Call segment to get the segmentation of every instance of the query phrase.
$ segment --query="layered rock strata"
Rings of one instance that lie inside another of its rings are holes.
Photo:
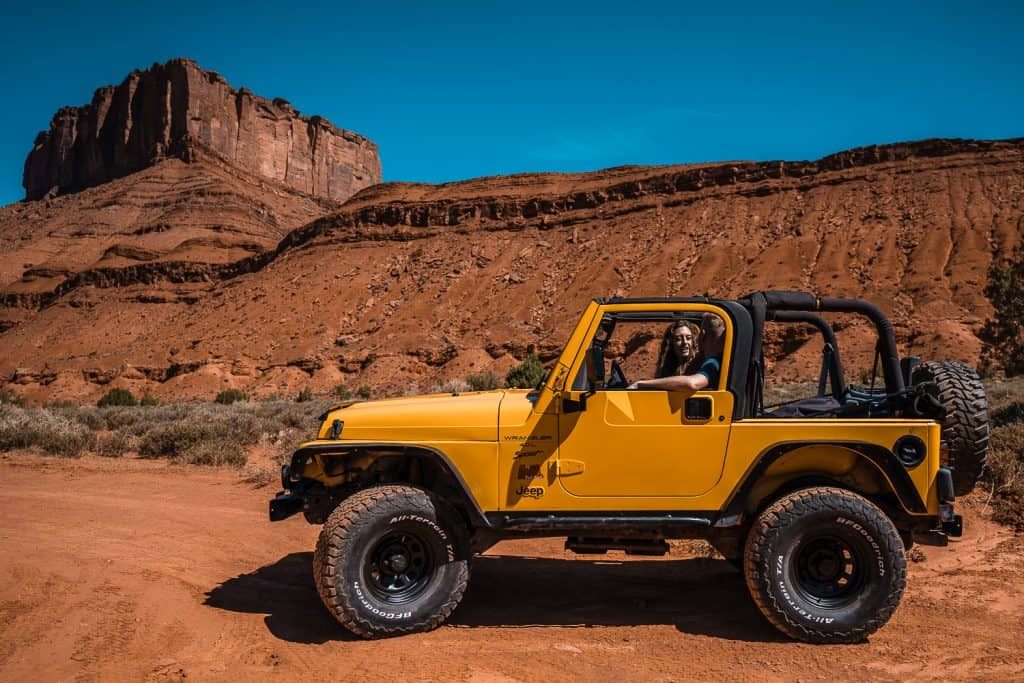
[[[279,217],[276,225],[258,223],[236,208],[233,218],[202,202],[220,187],[248,197],[245,183],[212,166],[177,213],[148,213],[162,186],[185,187],[178,173],[193,174],[207,162],[172,162],[76,195],[0,208],[0,309],[0,383],[35,401],[62,399],[94,401],[113,384],[168,400],[209,399],[227,386],[254,396],[293,396],[306,387],[321,395],[368,385],[376,395],[429,391],[477,372],[504,374],[532,350],[547,364],[556,357],[584,305],[595,296],[739,296],[761,289],[801,289],[831,296],[863,297],[880,305],[893,320],[901,353],[976,363],[982,350],[976,332],[993,311],[983,293],[989,264],[1010,254],[1024,236],[1024,141],[935,140],[846,151],[812,162],[737,162],[684,166],[615,168],[587,174],[524,174],[437,185],[392,183],[377,186],[334,208],[310,206],[262,188],[258,194]],[[822,350],[808,333],[770,336],[768,386],[816,379]],[[876,334],[863,320],[836,318],[848,381],[870,378]],[[114,203],[125,210],[134,200],[140,217],[94,234]],[[209,241],[233,235],[218,226],[245,219],[251,227],[213,259]],[[68,260],[91,249],[95,257]],[[245,249],[254,240],[264,251]],[[38,239],[22,241],[28,229]]]
[[[78,191],[133,173],[172,156],[189,162],[195,158],[197,146],[213,152],[237,168],[313,196],[342,201],[364,188],[381,182],[381,167],[376,145],[361,135],[337,128],[321,116],[304,117],[284,99],[267,100],[245,89],[235,90],[217,73],[204,70],[191,60],[177,59],[129,75],[120,85],[98,88],[88,106],[61,108],[52,119],[49,130],[39,133],[25,163],[23,181],[27,199]]]

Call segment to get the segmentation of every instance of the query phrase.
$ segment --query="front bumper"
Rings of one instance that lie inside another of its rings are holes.
[[[295,493],[288,491],[280,491],[273,499],[269,501],[269,515],[270,521],[281,521],[303,510],[304,504],[304,499]]]
[[[270,521],[281,521],[303,510],[305,503],[304,497],[301,490],[301,486],[291,480],[291,467],[286,464],[281,466],[281,482],[282,488],[269,503],[269,515]]]

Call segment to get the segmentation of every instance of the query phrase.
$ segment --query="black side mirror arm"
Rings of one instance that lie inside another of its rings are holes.
[[[572,413],[585,411],[587,398],[595,394],[596,389],[602,387],[605,381],[603,348],[596,344],[588,348],[585,355],[585,364],[588,382],[588,389],[581,392],[568,392],[568,397],[562,399],[562,413]]]

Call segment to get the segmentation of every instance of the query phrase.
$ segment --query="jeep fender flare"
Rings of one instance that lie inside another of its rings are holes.
[[[362,450],[390,449],[404,451],[407,458],[416,457],[426,459],[450,476],[457,485],[467,503],[466,512],[472,525],[476,527],[487,527],[491,526],[466,482],[446,454],[436,448],[419,444],[399,442],[336,442],[309,445],[295,451],[291,458],[289,469],[291,482],[301,481],[300,473],[311,458],[318,455],[341,455]]]
[[[771,465],[790,452],[809,446],[837,446],[852,451],[874,466],[889,483],[900,504],[909,512],[915,514],[927,514],[927,507],[913,483],[909,474],[892,451],[885,447],[870,442],[834,440],[779,442],[763,450],[757,457],[745,476],[742,483],[733,493],[722,512],[721,519],[741,519],[745,511],[745,507],[752,490]]]

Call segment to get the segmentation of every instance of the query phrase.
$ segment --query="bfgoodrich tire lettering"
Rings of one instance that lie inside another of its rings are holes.
[[[898,533],[889,518],[871,502],[851,492],[837,488],[819,487],[797,491],[777,501],[764,511],[751,529],[745,548],[744,568],[747,585],[758,607],[773,625],[791,637],[813,643],[845,643],[861,641],[887,622],[898,605],[905,585],[906,569],[905,552]]]
[[[357,492],[332,512],[321,532],[314,556],[314,580],[324,604],[340,623],[355,634],[369,638],[430,630],[442,624],[459,603],[468,582],[469,571],[467,535],[455,512],[426,491],[410,486],[381,486]]]

